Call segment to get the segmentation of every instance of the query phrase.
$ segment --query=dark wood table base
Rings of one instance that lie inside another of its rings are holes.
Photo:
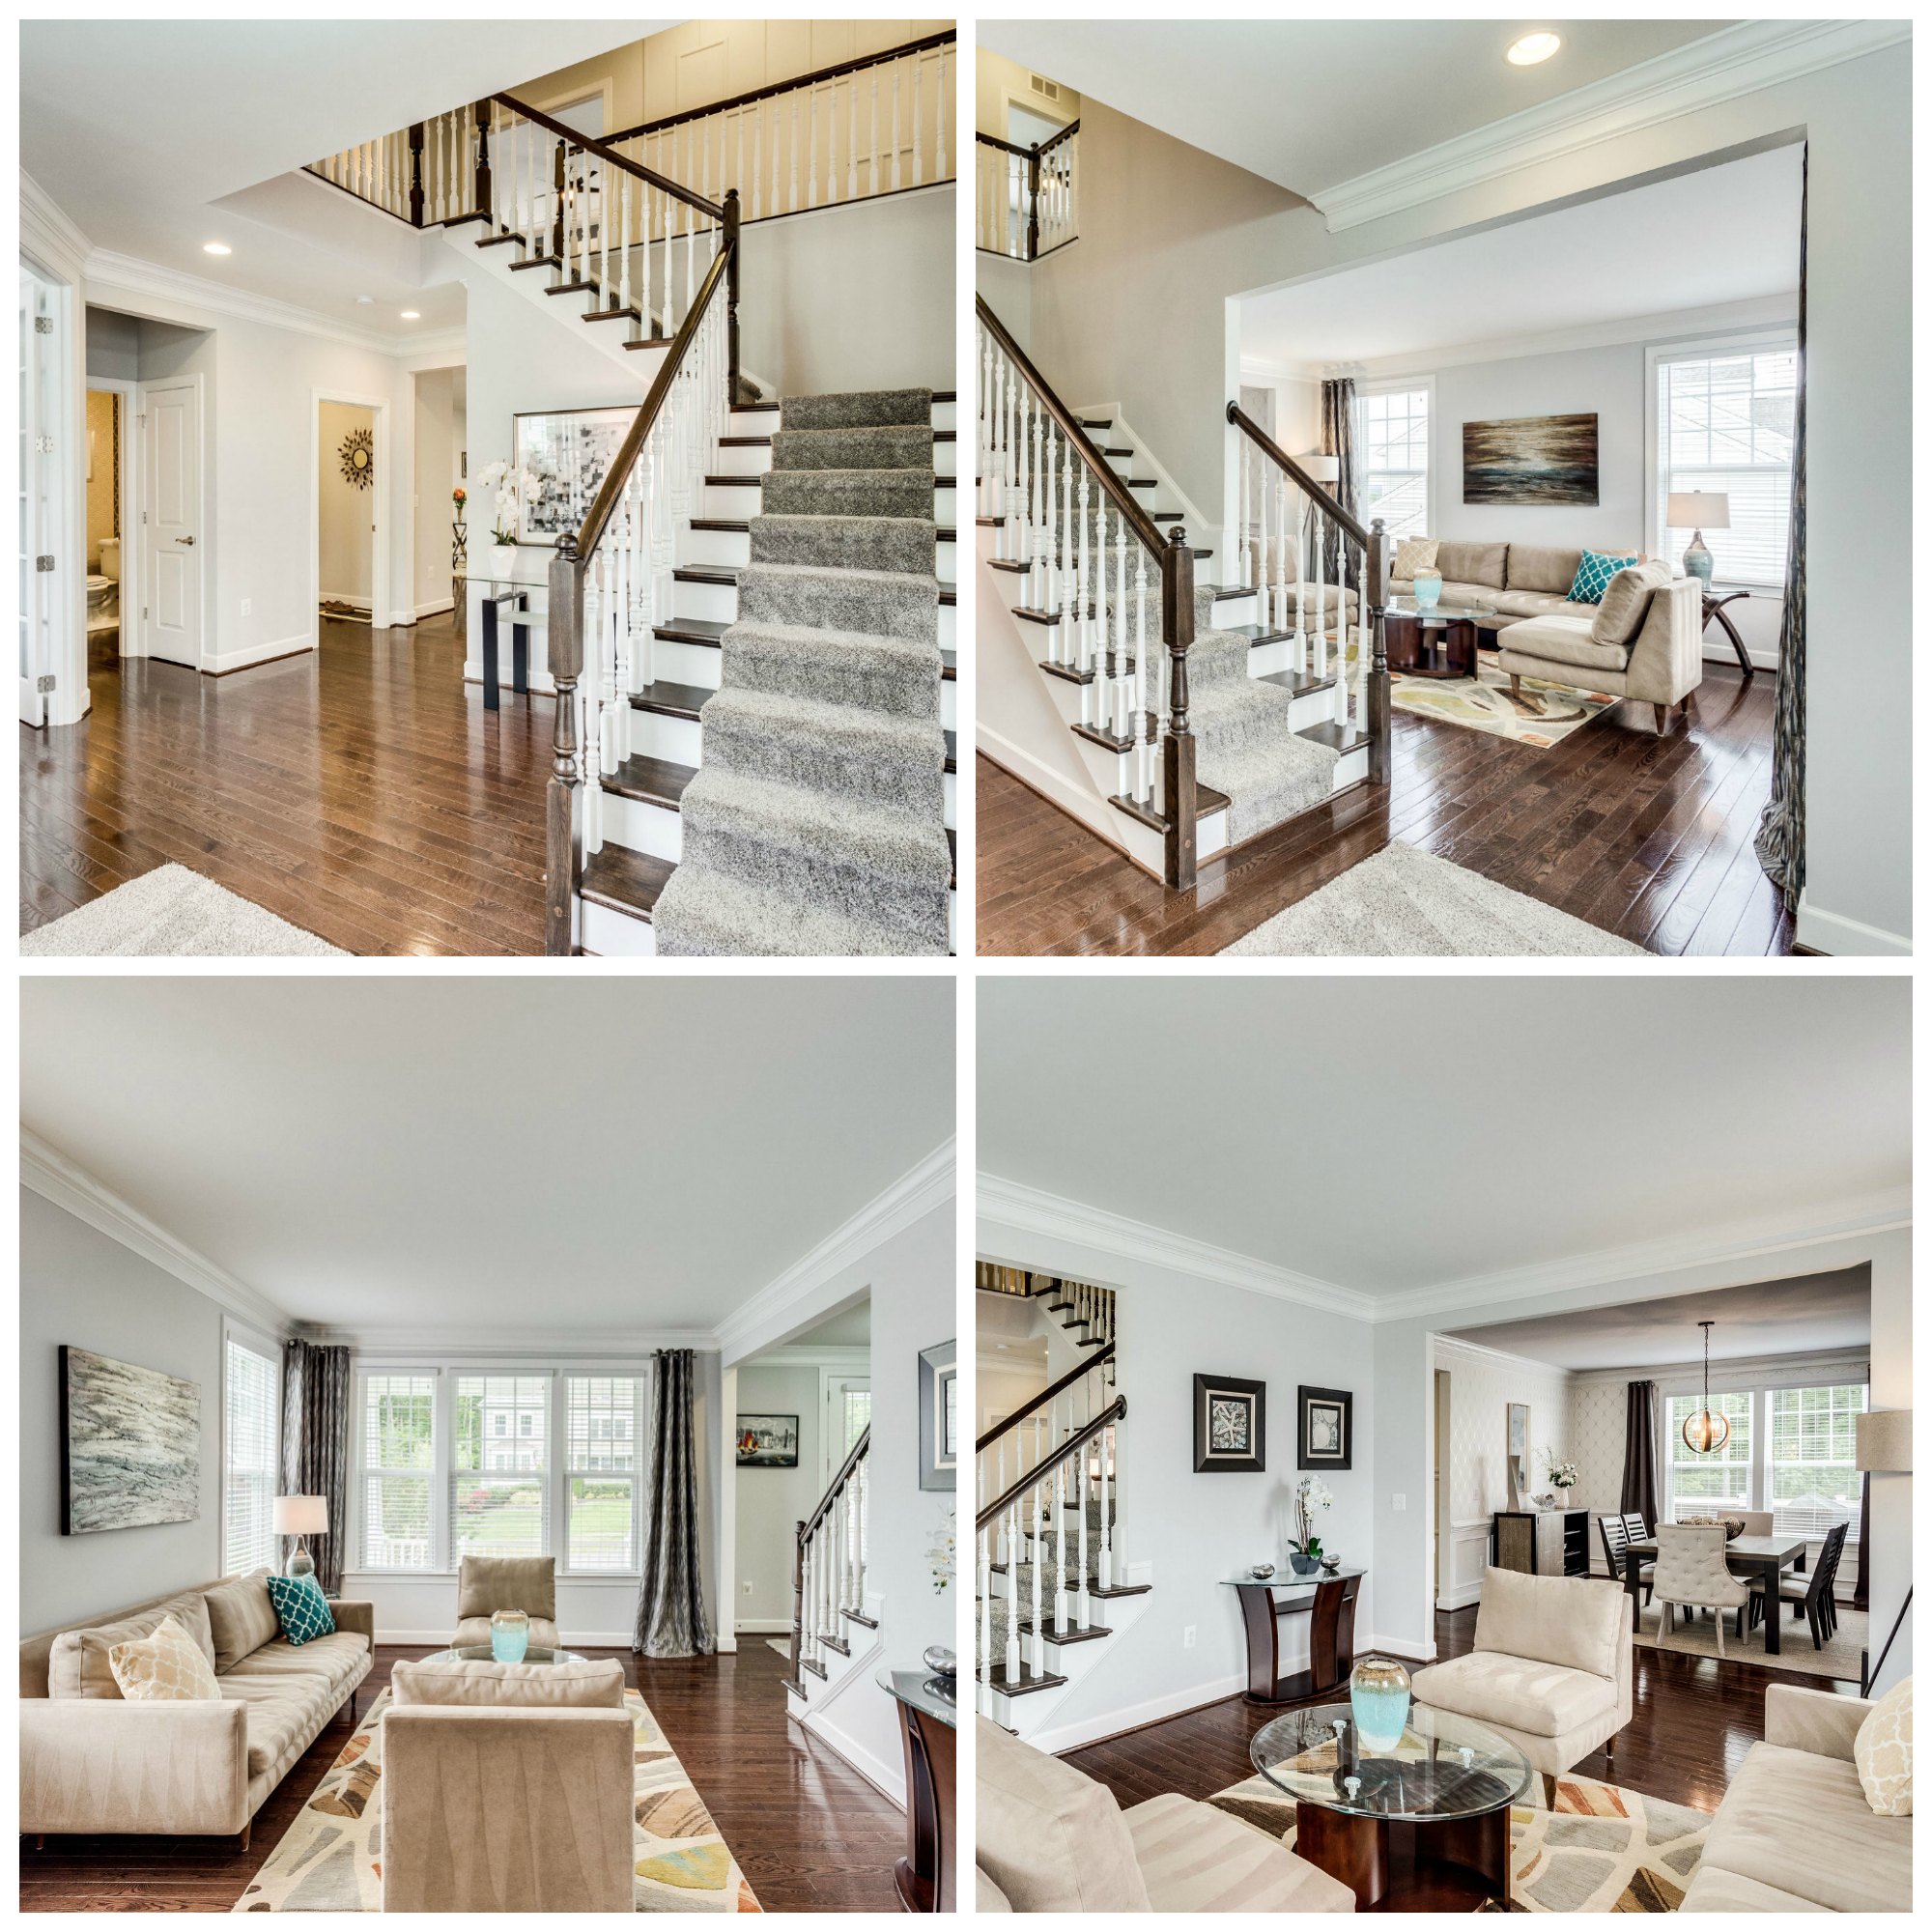
[[[1247,1702],[1269,1705],[1302,1702],[1338,1690],[1347,1683],[1353,1668],[1353,1632],[1356,1602],[1362,1578],[1360,1573],[1314,1579],[1313,1597],[1278,1605],[1271,1595],[1276,1588],[1291,1587],[1302,1579],[1277,1577],[1266,1583],[1236,1583],[1247,1641],[1248,1668]],[[1310,1669],[1285,1673],[1281,1670],[1279,1619],[1293,1615],[1309,1616]]]
[[[915,1914],[955,1911],[955,1863],[953,1841],[955,1810],[955,1729],[897,1699],[906,1775],[907,1803],[906,1819],[907,1852],[894,1866],[895,1887],[904,1910]]]
[[[1508,1910],[1510,1891],[1510,1806],[1506,1804],[1473,1817],[1447,1821],[1398,1822],[1348,1816],[1303,1801],[1297,1804],[1294,1851],[1354,1891],[1359,1911],[1466,1910],[1490,1902]]]
[[[1454,619],[1426,623],[1407,613],[1388,612],[1384,619],[1389,669],[1406,675],[1439,679],[1476,677],[1478,665],[1478,628],[1472,619]]]

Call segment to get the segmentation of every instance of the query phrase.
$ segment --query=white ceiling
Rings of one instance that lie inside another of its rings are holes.
[[[318,183],[299,184],[299,202],[267,185],[311,161],[655,32],[665,22],[537,20],[30,20],[20,24],[20,163],[97,247],[317,311],[338,322],[398,337],[463,321],[460,289],[421,286],[418,238],[405,225]],[[202,252],[209,240],[228,242],[235,253],[219,260]],[[404,306],[423,312],[416,325],[399,321]],[[291,212],[310,216],[289,233]],[[357,294],[373,295],[373,307],[356,306]]]
[[[708,1332],[950,1138],[953,1130],[953,983],[925,977],[543,977],[38,978],[22,985],[22,1122],[175,1236],[298,1320],[366,1335],[432,1329],[482,1341],[492,1330],[634,1331],[671,1328]]]
[[[983,1172],[1371,1297],[1389,1296],[1864,1197],[1910,1183],[1910,985],[1902,979],[1694,977],[1647,972],[1609,976],[1252,977],[985,979],[978,985],[978,1167]]]
[[[1465,345],[1500,334],[1511,338],[1783,295],[1797,295],[1803,149],[1794,144],[1245,298],[1240,307],[1242,356],[1279,364],[1366,362]]]
[[[1728,22],[1652,19],[1532,21],[1477,20],[1222,21],[1187,17],[1165,20],[980,20],[979,43],[1119,111],[1305,197],[1638,64],[1718,30]],[[1566,43],[1554,57],[1533,68],[1512,68],[1503,53],[1522,34],[1545,24],[1556,27]]]
[[[1770,1356],[1813,1355],[1866,1347],[1870,1340],[1869,1269],[1861,1267],[1451,1331],[1471,1342],[1575,1371],[1676,1366],[1701,1359],[1701,1321],[1712,1320],[1711,1357],[1714,1362]]]

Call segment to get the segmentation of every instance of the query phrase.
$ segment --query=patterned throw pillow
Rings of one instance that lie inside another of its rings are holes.
[[[1412,582],[1418,570],[1428,570],[1435,568],[1439,540],[1424,537],[1410,537],[1401,540],[1390,567],[1391,579]]]
[[[150,1635],[113,1645],[108,1652],[109,1665],[124,1699],[134,1701],[219,1701],[220,1691],[213,1669],[202,1648],[172,1616],[166,1616]]]
[[[268,1577],[267,1583],[283,1634],[293,1648],[318,1637],[334,1633],[336,1626],[324,1593],[312,1575],[297,1577]]]
[[[1567,601],[1593,605],[1600,604],[1610,582],[1619,570],[1635,565],[1640,560],[1636,554],[1605,555],[1584,548]]]
[[[1873,1813],[1883,1816],[1899,1817],[1912,1815],[1912,1681],[1909,1677],[1880,1699],[1861,1725],[1854,1744],[1854,1759],[1863,1793]]]

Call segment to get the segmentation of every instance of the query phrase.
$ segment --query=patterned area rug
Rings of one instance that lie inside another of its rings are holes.
[[[1400,709],[1513,740],[1537,749],[1548,749],[1620,700],[1606,694],[1586,692],[1527,677],[1522,678],[1519,695],[1512,696],[1507,674],[1495,669],[1492,654],[1483,654],[1475,679],[1431,679],[1391,672],[1391,702]]]
[[[1676,1911],[1699,1861],[1713,1815],[1592,1779],[1572,1776],[1557,1781],[1555,1809],[1542,1807],[1540,1779],[1531,1788],[1535,1803],[1517,1805],[1511,1812],[1511,1909],[1520,1912],[1590,1913]],[[1293,1802],[1259,1775],[1211,1797],[1209,1803],[1292,1848],[1295,1837]]]
[[[1861,1660],[1868,1642],[1868,1615],[1842,1603],[1839,1607],[1837,1628],[1822,1649],[1814,1648],[1809,1627],[1802,1615],[1794,1620],[1788,1610],[1780,1629],[1780,1651],[1775,1660],[1766,1651],[1764,1626],[1755,1626],[1741,1641],[1736,1635],[1734,1612],[1726,1615],[1725,1656],[1728,1661],[1775,1668],[1857,1685],[1861,1676]],[[1707,1615],[1691,1619],[1680,1611],[1668,1638],[1662,1634],[1661,1607],[1654,1604],[1642,1611],[1634,1640],[1639,1645],[1714,1659],[1718,1656],[1714,1623]]]
[[[239,1901],[234,1911],[381,1911],[381,1719],[390,1700],[385,1689]],[[639,1912],[758,1912],[761,1908],[681,1764],[638,1691],[625,1692],[635,1725],[636,1906]]]

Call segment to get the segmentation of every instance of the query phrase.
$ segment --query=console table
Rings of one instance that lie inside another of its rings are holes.
[[[529,652],[528,589],[517,586],[490,584],[483,591],[482,669],[484,708],[492,710],[500,708],[498,678],[498,611],[506,607],[511,613],[513,692],[527,696]]]
[[[1557,1511],[1494,1511],[1491,1538],[1492,1567],[1536,1574],[1585,1577],[1589,1574],[1588,1511],[1573,1509]]]
[[[1346,1568],[1310,1577],[1278,1575],[1264,1581],[1245,1575],[1222,1578],[1238,1596],[1246,1634],[1249,1669],[1246,1701],[1266,1705],[1296,1702],[1328,1692],[1346,1684],[1353,1668],[1353,1632],[1356,1603],[1364,1569]],[[1310,1667],[1284,1674],[1281,1665],[1280,1621],[1285,1615],[1309,1617]]]
[[[882,1671],[876,1681],[894,1697],[898,1713],[905,1762],[907,1855],[896,1861],[893,1877],[903,1909],[918,1913],[950,1913],[955,1911],[955,1767],[956,1711],[954,1686],[923,1669]]]

